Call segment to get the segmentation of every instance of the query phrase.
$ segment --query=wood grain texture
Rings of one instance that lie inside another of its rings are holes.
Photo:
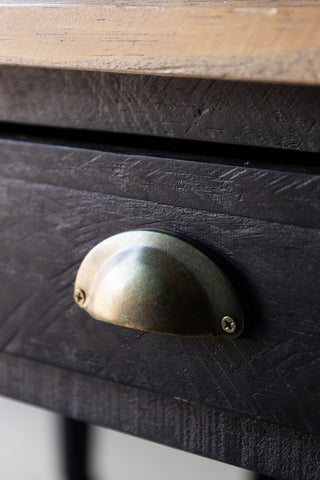
[[[0,71],[0,121],[104,131],[197,140],[249,146],[269,147],[305,151],[320,152],[320,96],[318,87],[309,87],[194,79],[72,71],[64,70],[7,67],[1,66]]]
[[[319,435],[320,421],[317,407],[320,401],[319,378],[320,360],[318,344],[319,326],[318,282],[320,237],[318,208],[320,185],[319,175],[178,161],[24,143],[1,141],[0,213],[1,233],[0,281],[5,287],[0,290],[1,316],[0,351],[51,364],[99,378],[204,405],[217,410],[285,425]],[[94,321],[73,303],[73,282],[80,262],[91,247],[110,235],[133,228],[145,228],[175,232],[202,244],[233,280],[245,306],[248,329],[243,338],[232,342],[172,337],[139,332]]]
[[[303,2],[299,5],[280,2],[270,4],[257,2],[253,3],[239,2],[230,5],[216,3],[166,2],[154,4],[119,2],[115,1],[111,4],[62,4],[38,5],[22,3],[9,5],[5,2],[0,5],[0,63],[5,64],[92,70],[219,78],[260,80],[320,84],[320,7],[318,3]]]
[[[319,438],[297,432],[291,429],[254,419],[242,418],[236,415],[208,408],[204,405],[200,405],[111,382],[9,355],[0,354],[0,390],[3,394],[59,412],[77,419],[118,430],[170,446],[269,475],[281,480],[318,480],[320,472],[320,465],[318,453],[320,444]]]
[[[0,354],[0,391],[4,394],[28,402],[95,424],[115,429],[170,446],[269,475],[279,480],[318,480],[320,473],[319,449],[320,439],[282,426],[275,425],[256,419],[246,418],[212,409],[205,406],[111,382],[9,355]]]

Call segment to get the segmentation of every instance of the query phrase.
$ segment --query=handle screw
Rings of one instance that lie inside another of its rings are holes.
[[[228,316],[224,316],[221,321],[221,324],[222,328],[226,333],[231,334],[235,332],[237,327],[235,320],[232,317]]]
[[[85,302],[86,296],[85,297],[85,292],[81,289],[77,289],[74,294],[74,299],[76,303],[80,306],[83,306]]]

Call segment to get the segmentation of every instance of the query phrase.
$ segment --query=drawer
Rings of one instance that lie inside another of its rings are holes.
[[[226,164],[221,157],[198,161],[107,152],[101,149],[78,148],[2,140],[0,158],[1,316],[0,349],[7,373],[2,369],[1,391],[84,419],[162,441],[175,446],[267,473],[273,473],[264,466],[254,439],[259,423],[261,443],[264,430],[271,449],[281,449],[278,438],[297,440],[302,461],[293,468],[320,470],[319,463],[308,461],[308,449],[312,452],[313,437],[320,434],[319,341],[319,260],[320,238],[318,206],[320,187],[319,175],[315,173],[252,167],[236,161]],[[77,270],[84,256],[95,244],[116,233],[140,228],[176,233],[206,248],[231,279],[241,299],[245,312],[246,330],[242,337],[232,341],[204,338],[189,338],[148,333],[103,323],[92,319],[73,302],[73,286]],[[160,435],[156,412],[160,409],[167,410]],[[117,405],[129,389],[131,393],[120,415]],[[185,435],[185,427],[194,421],[195,438]],[[148,434],[137,420],[137,415],[147,418]],[[290,459],[283,446],[284,463],[290,471]],[[228,452],[228,447],[238,438],[237,451]],[[250,454],[243,438],[244,429],[248,429],[246,441],[251,444]],[[219,426],[219,436],[213,443],[212,432]],[[16,386],[6,380],[9,375],[17,377]],[[300,470],[290,474],[290,478],[299,478]],[[181,406],[178,416],[175,412],[176,401]],[[289,473],[274,471],[283,479]],[[22,359],[18,367],[14,362],[15,358]],[[123,411],[132,412],[130,420]]]

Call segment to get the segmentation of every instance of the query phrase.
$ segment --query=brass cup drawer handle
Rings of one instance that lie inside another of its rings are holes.
[[[76,303],[83,308],[95,319],[140,330],[176,335],[220,337],[234,339],[242,333],[244,325],[243,315],[239,300],[231,284],[225,274],[212,260],[199,250],[183,240],[168,234],[151,231],[138,230],[121,233],[111,237],[96,245],[85,257],[80,267],[76,278],[74,296]]]

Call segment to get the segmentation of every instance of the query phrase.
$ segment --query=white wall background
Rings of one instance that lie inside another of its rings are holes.
[[[247,471],[204,458],[106,429],[94,427],[92,434],[92,462],[93,480],[212,480],[216,479],[231,480],[248,480],[252,477]],[[58,450],[59,443],[58,428],[58,416],[47,411],[5,398],[0,396],[0,480],[62,480]]]

